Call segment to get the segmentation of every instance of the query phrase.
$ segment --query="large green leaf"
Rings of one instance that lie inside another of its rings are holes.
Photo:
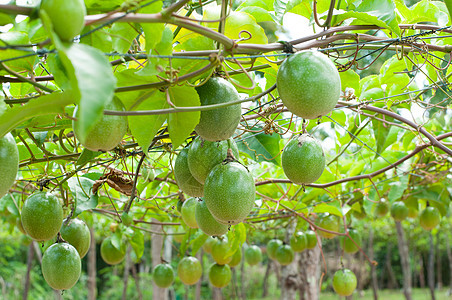
[[[375,157],[377,157],[382,154],[385,149],[384,146],[389,133],[391,127],[385,123],[374,119],[373,121],[372,119],[373,131],[375,138],[377,147]]]
[[[276,165],[280,165],[280,146],[279,146],[281,138],[279,134],[274,133],[269,135],[262,132],[257,134],[255,133],[248,133],[244,134],[241,140],[236,143],[240,151],[248,154],[254,161],[261,162],[265,161],[274,163]]]
[[[194,112],[186,112],[169,114],[168,123],[168,129],[174,150],[175,149],[180,146],[191,133],[199,122],[200,118],[200,114],[199,110]],[[195,88],[187,86],[176,86],[168,88],[168,94],[171,101],[176,107],[196,106],[200,106],[199,96],[195,89]]]
[[[110,32],[112,38],[113,46],[113,50],[119,53],[127,53],[131,46],[132,42],[138,35],[137,31],[131,24],[125,23],[121,23],[117,22],[112,25]]]
[[[92,194],[92,188],[95,181],[85,177],[71,177],[68,181],[69,188],[71,192],[76,207],[75,216],[86,210],[92,209],[96,207],[98,202],[98,196]]]

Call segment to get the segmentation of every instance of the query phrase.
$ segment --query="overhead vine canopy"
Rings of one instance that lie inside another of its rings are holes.
[[[70,42],[62,41],[55,31],[51,19],[38,14],[38,8],[13,5],[0,5],[1,19],[5,29],[0,35],[2,98],[0,102],[0,136],[12,132],[19,150],[20,161],[17,181],[0,203],[0,211],[7,212],[10,223],[15,223],[24,199],[38,189],[51,191],[62,199],[69,215],[97,216],[120,223],[124,211],[132,215],[131,227],[124,231],[139,258],[143,251],[143,231],[149,231],[150,222],[163,224],[166,233],[180,223],[180,214],[176,208],[178,200],[185,198],[174,177],[174,162],[179,152],[194,140],[201,112],[241,103],[241,120],[233,136],[239,151],[238,160],[247,166],[255,181],[256,199],[252,210],[243,223],[230,228],[231,242],[236,249],[244,240],[245,226],[266,230],[286,224],[293,218],[302,218],[317,230],[323,230],[313,222],[317,214],[324,213],[350,218],[352,214],[373,214],[376,203],[385,198],[392,202],[402,199],[411,207],[424,207],[427,201],[445,216],[450,202],[452,141],[449,78],[451,74],[451,22],[446,5],[439,1],[421,1],[408,8],[402,0],[338,1],[277,0],[213,1],[180,1],[173,3],[158,1],[86,1],[87,14],[83,31]],[[317,119],[305,120],[292,114],[282,103],[275,84],[279,65],[295,52],[309,49],[318,51],[328,56],[339,71],[341,82],[341,97],[331,113]],[[314,183],[299,186],[287,179],[281,167],[281,154],[289,139],[305,131],[319,140],[326,156],[326,166],[320,178]],[[117,147],[110,151],[92,151],[82,146],[73,133],[78,130],[82,141],[101,117],[114,115],[127,116],[128,131]],[[212,77],[220,76],[233,85],[241,95],[232,103],[202,106],[196,88]],[[207,237],[186,233],[196,252]],[[126,108],[122,111],[107,109],[112,99],[119,99]],[[289,16],[296,20],[297,28],[288,28]],[[75,123],[74,108],[78,109]]]

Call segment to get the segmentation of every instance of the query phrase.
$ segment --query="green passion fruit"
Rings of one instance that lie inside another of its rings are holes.
[[[261,249],[258,246],[254,245],[250,245],[245,251],[245,260],[250,266],[257,265],[261,260],[262,262],[262,253]]]
[[[237,162],[228,162],[230,163],[219,164],[213,168],[206,180],[204,190],[206,204],[213,217],[221,223],[231,225],[237,224],[243,221],[248,215],[253,207],[255,199],[255,186],[253,177],[244,166]]]
[[[91,235],[88,226],[82,220],[78,219],[73,219],[67,224],[63,223],[62,227],[61,227],[60,231],[62,238],[70,244],[75,247],[81,258],[83,258],[87,253],[89,249],[91,241]]]
[[[212,237],[208,237],[206,241],[204,243],[202,247],[205,252],[211,254],[212,248],[214,244],[215,244],[217,240],[216,239]]]
[[[86,138],[84,140],[80,140],[80,133],[77,128],[75,119],[72,121],[72,125],[75,135],[84,147],[92,151],[107,151],[111,150],[119,144],[122,140],[127,131],[128,125],[127,116],[103,115],[95,124],[90,131],[86,134]],[[125,111],[125,108],[120,99],[116,97],[114,97],[111,102],[105,105],[105,110],[121,111]],[[74,117],[78,118],[78,110],[77,107],[74,111]]]
[[[241,105],[238,104],[206,111],[201,111],[199,124],[195,128],[196,131],[204,140],[213,141],[225,140],[231,137],[234,133],[237,127],[241,117]],[[240,97],[233,85],[224,79],[219,77],[212,77],[202,85],[196,88],[202,106],[208,105],[225,103],[235,101],[240,99]]]
[[[268,255],[270,259],[276,260],[276,253],[277,249],[284,243],[281,240],[277,239],[271,239],[267,244],[267,255]]]
[[[81,32],[84,27],[85,21],[84,19],[86,15],[86,8],[83,0],[67,0],[63,1],[59,0],[41,0],[40,13],[43,11],[47,14],[51,21],[55,32],[63,41],[70,41]]]
[[[333,287],[336,293],[342,296],[350,296],[356,288],[357,286],[357,280],[355,275],[351,270],[347,269],[337,270],[333,277]]]
[[[292,139],[286,146],[283,151],[281,161],[283,170],[288,179],[297,184],[309,184],[315,182],[321,175],[325,167],[325,156],[322,147],[318,141],[308,134],[302,134],[296,139]]]
[[[66,290],[72,288],[77,282],[81,273],[81,259],[76,249],[71,245],[67,243],[58,243],[50,246],[43,254],[41,266],[43,276],[47,283],[55,290]]]
[[[307,249],[314,249],[317,244],[317,237],[315,232],[311,230],[307,230],[305,234],[306,234],[307,242]]]
[[[181,281],[186,285],[192,285],[198,282],[201,277],[202,273],[202,267],[199,261],[199,260],[194,257],[190,256],[189,256],[182,258],[178,265],[177,269],[177,273]]]
[[[375,209],[375,213],[378,217],[382,217],[386,216],[386,215],[389,211],[389,207],[387,201],[386,201],[382,199],[382,200],[377,203]]]
[[[213,142],[207,141],[201,138],[202,137],[197,137],[191,144],[188,153],[188,166],[191,173],[196,180],[202,184],[204,184],[206,179],[210,172],[216,165],[221,163],[226,159],[228,148],[228,141]],[[231,145],[232,143],[232,151],[234,156],[237,157],[239,156],[238,149],[234,141],[230,140]]]
[[[112,237],[111,236],[106,238],[102,241],[101,246],[100,253],[102,258],[107,264],[114,265],[121,263],[124,259],[126,254],[126,248],[125,244],[121,243],[119,249],[115,247],[115,246],[112,241]]]
[[[214,264],[209,268],[209,272],[208,274],[210,283],[215,287],[220,288],[222,288],[228,285],[231,279],[232,275],[231,269],[228,265],[224,265]]]
[[[340,228],[339,222],[339,218],[337,216],[330,214],[328,214],[321,217],[317,220],[317,224],[320,228],[325,229],[331,231],[338,232]],[[318,234],[323,237],[326,238],[330,239],[335,237],[337,235],[336,234],[319,230],[318,229]]]
[[[203,192],[203,185],[194,178],[189,169],[188,164],[188,148],[183,148],[179,153],[176,159],[174,167],[174,175],[177,183],[179,187],[182,191],[190,196],[195,197],[202,197],[204,193]]]
[[[291,264],[294,259],[294,252],[290,245],[284,244],[277,248],[275,255],[276,257],[276,261],[278,261],[281,265],[285,266]]]
[[[357,231],[353,229],[349,229],[348,231],[351,238],[351,240],[348,236],[341,236],[341,244],[344,251],[344,252],[352,254],[357,252],[361,246],[362,245],[362,241],[361,236],[358,231]],[[357,245],[354,245],[356,244],[352,242],[354,241],[355,241]]]
[[[307,247],[307,239],[306,234],[300,231],[299,232],[295,232],[295,233],[290,239],[290,245],[295,252],[300,252],[304,251]]]
[[[175,275],[173,269],[170,265],[166,263],[161,263],[163,264],[158,264],[153,270],[153,279],[156,285],[161,288],[167,288],[172,285]]]
[[[428,206],[420,213],[419,218],[420,223],[421,227],[425,229],[426,230],[430,230],[436,227],[440,222],[441,216],[438,209],[434,207],[430,206]]]
[[[21,214],[21,220],[23,227],[29,236],[35,240],[40,241],[45,241],[54,238],[62,226],[63,218],[63,210],[61,201],[57,197],[50,193],[46,192],[36,192],[27,198],[24,203]]]
[[[222,265],[230,263],[232,259],[232,256],[226,256],[226,255],[229,251],[230,248],[227,239],[218,239],[216,243],[213,245],[211,253],[212,257],[216,263]]]
[[[181,214],[182,218],[186,225],[190,227],[191,228],[198,228],[198,226],[195,215],[196,205],[197,207],[197,202],[196,198],[189,198],[183,202],[181,210]]]
[[[280,97],[284,105],[294,114],[305,119],[313,119],[327,114],[333,110],[339,99],[341,88],[341,82],[339,74],[336,67],[327,56],[317,51],[301,51],[287,58],[281,65],[278,70],[276,79],[277,87]]]
[[[236,267],[241,262],[242,258],[242,251],[240,247],[239,247],[233,255],[231,260],[228,264],[231,268],[234,267]]]
[[[403,201],[395,201],[391,206],[391,215],[395,221],[401,222],[407,218],[409,212],[408,208]]]
[[[16,176],[18,171],[19,159],[18,149],[14,137],[9,133],[0,138],[0,172],[2,179],[0,182],[0,198],[4,196],[15,182]]]
[[[208,209],[205,201],[201,199],[201,200],[197,201],[195,212],[195,217],[197,224],[202,231],[206,234],[212,236],[220,236],[228,232],[228,225],[219,223],[212,215]]]

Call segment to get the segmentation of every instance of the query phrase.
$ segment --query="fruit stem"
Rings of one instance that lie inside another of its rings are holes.
[[[225,160],[222,162],[225,164],[232,162],[237,161],[237,160],[234,155],[231,148],[230,147],[227,151],[227,155]],[[228,141],[229,143],[229,140]]]

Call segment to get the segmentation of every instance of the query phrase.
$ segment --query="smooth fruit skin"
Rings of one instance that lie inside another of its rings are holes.
[[[335,66],[326,55],[316,51],[301,51],[287,58],[280,66],[277,75],[276,81],[279,94],[284,105],[294,114],[305,119],[313,119],[331,112],[337,103],[339,99],[341,88],[341,82],[339,74]]]
[[[262,261],[262,253],[261,249],[257,246],[256,245],[252,245],[245,250],[245,261],[251,266],[256,265],[260,262]]]
[[[350,296],[356,288],[357,286],[357,280],[355,275],[351,270],[347,269],[341,269],[343,270],[339,270],[334,274],[333,281],[333,287],[336,293],[342,296]]]
[[[375,214],[379,217],[384,217],[389,211],[389,207],[387,202],[385,201],[381,201],[377,203],[375,210]]]
[[[1,176],[0,185],[0,198],[4,196],[15,182],[16,176],[18,171],[19,159],[18,149],[14,137],[9,133],[0,139],[0,172]]]
[[[231,269],[228,265],[224,265],[214,264],[210,267],[208,275],[209,276],[209,280],[213,286],[218,288],[222,288],[228,285],[231,279],[232,275]]]
[[[202,247],[205,252],[211,254],[212,248],[213,246],[217,241],[218,240],[212,237],[209,237],[204,243]]]
[[[282,245],[276,250],[275,257],[276,255],[276,259],[281,265],[285,266],[288,265],[293,262],[294,256],[294,252],[290,246],[291,245],[284,244],[286,245]]]
[[[22,224],[25,230],[30,237],[37,241],[45,241],[51,239],[56,236],[62,225],[63,219],[63,211],[62,204],[58,198],[52,194],[47,192],[36,192],[27,198],[24,203],[21,214],[21,218]]]
[[[88,226],[82,220],[78,219],[72,219],[67,226],[64,222],[60,230],[62,238],[70,244],[75,247],[80,256],[81,259],[86,255],[89,249],[91,240],[91,235]]]
[[[124,244],[121,244],[121,249],[118,250],[112,243],[111,239],[113,239],[111,237],[107,237],[103,241],[102,240],[100,253],[102,258],[107,264],[114,265],[121,263],[124,259],[126,254],[126,248]]]
[[[238,248],[234,254],[233,253],[231,261],[227,264],[232,268],[233,267],[236,267],[241,262],[242,258],[242,252],[241,248]]]
[[[153,279],[156,285],[161,288],[167,288],[172,285],[175,276],[174,272],[172,268],[169,264],[163,263],[162,264],[158,264],[153,270]]]
[[[344,251],[351,254],[356,253],[359,249],[348,236],[341,236],[341,245]],[[350,237],[357,243],[360,248],[362,244],[361,234],[360,236],[359,232],[353,229],[349,229],[351,230],[348,230]]]
[[[278,248],[278,247],[282,246],[283,242],[281,240],[277,239],[271,239],[267,244],[267,254],[270,259],[276,260],[276,252]]]
[[[331,231],[338,232],[340,228],[339,221],[338,217],[334,215],[329,214],[329,215],[321,217],[318,222],[317,225],[321,228]],[[322,237],[330,239],[335,237],[337,235],[333,233],[326,232],[319,230],[318,233]]]
[[[254,205],[255,199],[255,185],[253,177],[244,166],[236,162],[231,162],[224,164],[219,164],[213,168],[206,180],[204,189],[205,197],[205,201],[209,210],[215,219],[224,224],[233,225],[240,223],[247,217]]]
[[[192,285],[198,282],[201,277],[202,273],[202,267],[199,261],[195,257],[187,256],[189,257],[185,257],[179,262],[177,270],[178,275],[181,281],[186,285]]]
[[[300,252],[304,251],[307,247],[307,239],[306,235],[302,232],[296,232],[290,239],[290,245],[292,249],[296,252]]]
[[[223,240],[217,240],[217,242],[213,245],[211,255],[215,262],[221,265],[227,264],[231,262],[232,258],[232,256],[230,256],[226,257],[226,255],[229,251],[229,245],[227,240],[225,239],[221,239]]]
[[[314,249],[317,244],[317,237],[314,231],[310,230],[309,230],[305,233],[307,240],[307,249]]]
[[[197,202],[196,198],[189,198],[183,202],[181,210],[181,214],[182,218],[186,225],[190,227],[191,228],[198,228],[198,226],[195,215],[196,205],[197,207]]]
[[[84,147],[92,151],[109,151],[116,147],[122,140],[127,131],[128,125],[127,116],[102,115],[101,119],[96,122],[92,129],[88,132],[84,141],[79,139],[80,134],[74,123],[78,121],[72,121],[72,125],[75,135]],[[114,97],[111,102],[105,105],[104,110],[125,111],[125,108],[121,101],[116,97]],[[74,111],[74,117],[78,118],[77,107]]]
[[[42,0],[40,10],[44,10],[47,14],[52,22],[55,33],[64,41],[70,41],[81,32],[84,27],[85,21],[84,19],[86,15],[86,8],[83,0]]]
[[[228,141],[212,142],[206,141],[199,137],[197,137],[191,144],[188,153],[188,166],[191,173],[196,180],[202,184],[204,184],[207,177],[213,168],[218,164],[222,163],[226,159],[228,148]],[[234,141],[230,140],[232,144],[232,150],[233,154],[236,158],[239,156],[238,149]]]
[[[199,124],[195,128],[196,132],[204,139],[210,141],[214,141],[225,140],[231,137],[234,133],[237,127],[241,117],[241,105],[238,104],[206,111],[201,111]],[[229,102],[238,100],[241,98],[233,85],[224,79],[219,77],[212,77],[202,85],[196,88],[202,106]]]
[[[199,183],[193,176],[190,171],[188,165],[188,148],[184,148],[184,149],[180,151],[176,159],[174,167],[174,175],[177,183],[180,189],[184,192],[190,196],[195,197],[203,197],[204,194],[203,189],[203,184]]]
[[[401,222],[407,218],[409,211],[404,202],[398,201],[397,201],[393,203],[391,207],[391,215],[395,221]]]
[[[296,139],[292,139],[286,146],[282,154],[281,162],[283,170],[288,179],[297,184],[309,184],[315,182],[321,175],[325,167],[325,158],[322,147],[318,141],[308,134],[302,134]]]
[[[441,217],[439,212],[437,208],[431,206],[427,206],[420,214],[419,217],[420,225],[426,230],[430,230],[436,227],[440,222]]]
[[[409,206],[408,209],[408,218],[412,218],[413,219],[417,218],[419,213],[417,208],[416,208]]]
[[[76,249],[71,245],[67,243],[57,243],[49,247],[43,254],[41,267],[43,276],[47,283],[55,290],[66,290],[72,288],[77,282],[81,273],[81,259]]]
[[[212,236],[220,236],[228,232],[228,225],[222,224],[217,221],[212,215],[208,209],[205,201],[201,199],[201,201],[197,201],[195,212],[196,221],[200,229],[206,234]]]

